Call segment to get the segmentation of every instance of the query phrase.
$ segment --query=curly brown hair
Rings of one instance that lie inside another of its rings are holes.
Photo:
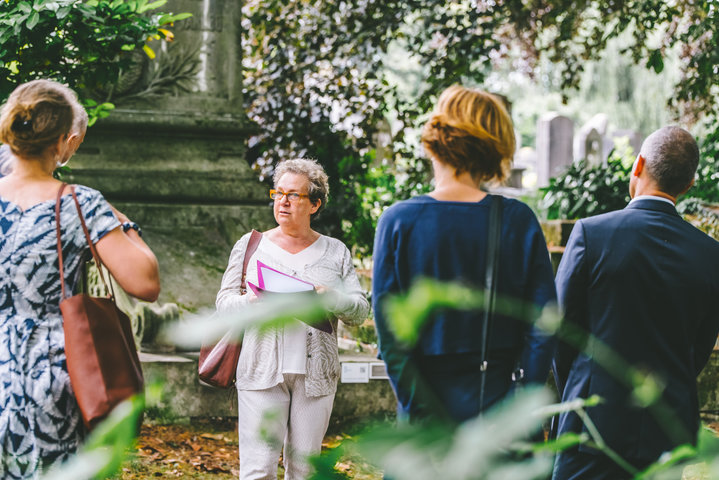
[[[7,144],[15,155],[22,156],[37,156],[42,154],[47,148],[69,132],[73,125],[73,111],[72,100],[67,97],[68,88],[54,81],[41,79],[28,82],[17,87],[11,94],[3,106],[0,115],[0,142]]]
[[[500,182],[506,178],[515,149],[515,136],[512,121],[502,100],[495,95],[479,90],[456,85],[446,89],[441,95],[434,111],[424,127],[421,138],[426,151],[436,160],[455,168],[457,175],[467,172],[479,183],[495,180]]]

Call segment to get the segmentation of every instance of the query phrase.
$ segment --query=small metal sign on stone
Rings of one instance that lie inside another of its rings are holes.
[[[343,383],[369,383],[369,364],[366,362],[342,362],[341,379],[339,380]]]

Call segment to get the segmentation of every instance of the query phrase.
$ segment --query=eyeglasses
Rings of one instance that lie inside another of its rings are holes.
[[[297,201],[301,198],[309,198],[309,194],[303,194],[295,192],[283,192],[285,191],[270,189],[269,194],[270,198],[274,200],[279,200],[283,197],[286,196],[289,201],[293,203]]]

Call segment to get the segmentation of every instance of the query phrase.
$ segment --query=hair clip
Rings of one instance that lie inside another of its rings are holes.
[[[13,124],[14,129],[21,131],[27,131],[32,129],[32,120],[27,120],[29,119],[23,120],[17,119]]]

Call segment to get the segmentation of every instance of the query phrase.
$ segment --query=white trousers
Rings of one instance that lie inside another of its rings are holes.
[[[320,452],[322,442],[328,426],[335,394],[318,397],[306,397],[304,388],[305,374],[284,374],[284,382],[274,387],[263,390],[238,390],[238,423],[240,466],[240,480],[276,480],[280,450],[282,449],[286,480],[304,480],[310,476],[311,468],[305,457]]]

